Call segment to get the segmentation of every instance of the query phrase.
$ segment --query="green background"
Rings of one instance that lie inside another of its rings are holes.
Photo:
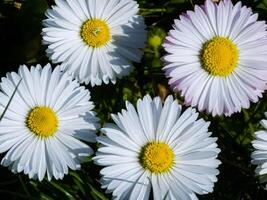
[[[177,94],[172,93],[162,70],[162,64],[160,59],[164,53],[160,45],[168,30],[172,27],[173,19],[178,18],[181,13],[193,9],[193,4],[203,4],[203,1],[175,0],[139,0],[140,8],[140,14],[145,17],[149,33],[148,41],[144,56],[140,64],[135,64],[135,69],[129,76],[117,81],[116,85],[104,85],[92,88],[88,86],[95,104],[95,108],[102,125],[111,121],[110,114],[118,112],[125,107],[124,101],[127,100],[135,104],[137,99],[148,93],[153,96],[159,95],[163,100],[168,94],[172,94],[182,103],[183,99]],[[219,168],[220,172],[213,194],[198,197],[201,199],[230,200],[262,200],[267,199],[267,193],[264,189],[264,185],[260,184],[254,173],[255,166],[250,165],[250,155],[253,150],[251,144],[255,131],[262,129],[258,122],[264,117],[264,113],[267,109],[267,98],[266,94],[258,103],[252,104],[250,108],[230,117],[217,117],[213,118],[208,114],[201,112],[200,116],[211,122],[210,130],[218,139],[218,144],[222,151],[218,156],[222,163]],[[41,42],[41,32],[42,26],[41,21],[45,18],[44,14],[47,8],[54,4],[54,0],[0,0],[0,73],[1,77],[10,71],[17,71],[20,64],[35,65],[39,63],[44,65],[50,61],[46,56],[45,49]],[[53,181],[44,180],[40,182],[28,179],[24,174],[13,174],[6,168],[0,166],[0,199],[103,199],[108,199],[112,197],[101,189],[99,182],[99,168],[88,158],[80,171],[71,171],[63,180]],[[259,13],[260,20],[267,20],[267,0],[242,1],[242,3],[252,8],[254,12]],[[98,147],[93,144],[94,149]]]

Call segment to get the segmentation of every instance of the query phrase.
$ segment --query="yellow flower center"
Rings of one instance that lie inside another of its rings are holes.
[[[200,54],[200,58],[201,60],[202,66],[206,71],[215,76],[226,76],[230,74],[235,68],[237,65],[239,54],[237,47],[232,41],[227,38],[223,37],[215,37],[204,44]]]
[[[46,137],[53,136],[56,131],[57,131],[58,127],[58,120],[56,114],[51,108],[47,107],[34,107],[29,113],[27,117],[26,124],[30,131],[36,135],[42,137]]]
[[[108,26],[106,22],[98,19],[90,19],[86,21],[85,21],[81,28],[81,36],[84,42],[90,46],[95,48],[100,47],[106,44],[107,44],[110,39],[110,31]]]
[[[144,169],[146,169],[152,172],[153,173],[162,173],[168,171],[172,166],[174,162],[174,155],[173,151],[167,144],[158,142],[151,142],[147,144],[141,149],[140,157],[139,155],[139,160]]]

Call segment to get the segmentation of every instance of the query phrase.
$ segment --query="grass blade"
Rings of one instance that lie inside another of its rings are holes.
[[[5,114],[14,96],[17,91],[18,88],[22,80],[21,78],[20,80],[16,86],[14,92],[12,94],[10,99],[3,112],[1,116],[0,117],[0,121],[1,121]]]

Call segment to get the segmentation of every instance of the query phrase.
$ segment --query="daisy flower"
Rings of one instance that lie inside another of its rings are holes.
[[[197,108],[201,111],[206,110],[214,116],[224,114],[228,116],[236,112],[240,112],[241,108],[249,108],[251,102],[257,102],[262,95],[267,83],[267,37],[266,25],[264,21],[257,21],[258,15],[252,13],[251,9],[245,6],[241,7],[241,1],[234,5],[230,0],[222,0],[219,4],[215,3],[210,0],[206,0],[204,6],[195,6],[194,11],[188,11],[177,20],[174,21],[173,29],[169,33],[163,46],[168,53],[164,56],[165,65],[164,69],[166,76],[170,78],[169,83],[175,91],[180,91],[182,96],[184,96],[186,104]]]
[[[180,199],[197,199],[196,194],[206,194],[213,191],[214,184],[217,180],[216,176],[220,172],[216,169],[220,163],[216,158],[220,151],[217,147],[216,142],[217,138],[211,138],[211,134],[208,130],[209,123],[201,119],[197,120],[198,114],[195,109],[189,108],[181,115],[181,106],[170,96],[168,96],[163,106],[159,97],[152,99],[147,95],[143,100],[139,99],[137,103],[137,112],[131,103],[126,102],[126,109],[117,115],[112,115],[115,124],[109,124],[101,130],[105,135],[98,137],[98,141],[101,145],[93,159],[98,165],[105,166],[101,171],[102,178],[101,180],[103,188],[107,188],[108,192],[113,192],[113,196],[117,199],[128,199],[132,200],[141,199],[149,199],[150,191],[152,187],[154,199],[158,200],[167,199],[175,200]]]
[[[94,106],[90,99],[90,92],[83,87],[80,87],[77,81],[73,81],[71,76],[65,73],[60,72],[60,68],[56,67],[53,72],[50,63],[43,68],[39,65],[30,68],[30,71],[25,65],[19,68],[18,73],[13,72],[7,73],[6,77],[2,78],[0,85],[1,90],[0,95],[0,110],[3,111],[8,104],[9,100],[12,99],[0,123],[0,152],[7,152],[0,163],[5,166],[9,166],[14,173],[21,172],[28,174],[30,178],[37,178],[41,181],[47,173],[47,179],[62,179],[64,175],[68,173],[68,168],[74,170],[80,168],[80,162],[86,157],[93,154],[93,150],[86,144],[80,141],[95,142],[95,132],[98,125],[95,113],[91,111]],[[16,92],[14,92],[18,84]]]
[[[257,165],[256,172],[256,174],[260,176],[260,181],[263,182],[267,182],[267,129],[267,121],[266,119],[262,119],[260,123],[261,123],[265,130],[258,131],[255,133],[256,137],[252,143],[252,144],[255,149],[251,156],[252,158],[252,164],[253,164]],[[267,111],[265,114],[266,118],[267,116]]]
[[[88,83],[90,82],[92,86],[97,85],[101,85],[103,81],[106,85],[110,81],[115,85],[116,79],[129,74],[132,68],[132,61],[139,62],[143,54],[141,49],[145,47],[146,34],[144,21],[143,17],[137,15],[139,10],[138,5],[134,0],[56,0],[54,6],[46,12],[47,19],[43,21],[45,27],[43,30],[43,42],[48,45],[47,53],[53,63],[62,63],[62,69],[68,71],[82,82]]]

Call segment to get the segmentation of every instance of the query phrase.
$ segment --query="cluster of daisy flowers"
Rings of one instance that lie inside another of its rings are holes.
[[[59,65],[53,69],[50,63],[43,67],[39,65],[30,67],[20,66],[17,73],[12,71],[0,80],[0,107],[2,118],[0,124],[0,152],[5,153],[0,164],[9,167],[14,173],[23,172],[33,179],[62,179],[69,170],[80,169],[82,161],[89,156],[93,156],[93,161],[104,168],[100,172],[102,186],[117,199],[148,199],[152,194],[154,199],[197,199],[197,195],[211,193],[219,173],[218,168],[220,162],[217,158],[220,151],[216,143],[217,137],[211,137],[212,133],[208,131],[209,123],[199,118],[194,106],[200,111],[206,111],[214,116],[223,114],[228,116],[250,106],[250,102],[257,102],[266,88],[267,82],[267,39],[266,22],[257,20],[258,16],[240,2],[234,5],[230,0],[223,0],[218,3],[206,0],[204,6],[195,6],[194,11],[188,11],[174,21],[173,29],[169,32],[163,45],[167,53],[163,58],[165,65],[163,69],[169,79],[170,86],[184,97],[186,105],[192,106],[183,111],[181,105],[169,95],[163,103],[159,97],[152,98],[148,95],[138,101],[136,107],[127,101],[126,108],[119,113],[112,115],[113,122],[102,127],[100,137],[97,133],[100,126],[89,91],[79,83],[95,85],[116,83],[116,79],[129,74],[133,68],[132,62],[140,62],[146,39],[146,28],[143,17],[138,15],[138,4],[133,0],[56,0],[54,6],[46,12],[47,19],[43,21],[43,43],[48,46],[47,53],[52,62]],[[258,165],[256,172],[260,175],[267,175],[267,130],[257,132],[253,144],[255,150],[252,154],[252,163]],[[89,143],[99,143],[99,147],[95,155]],[[267,129],[267,120],[262,120],[261,124]],[[261,181],[267,181],[267,176],[261,176]]]

